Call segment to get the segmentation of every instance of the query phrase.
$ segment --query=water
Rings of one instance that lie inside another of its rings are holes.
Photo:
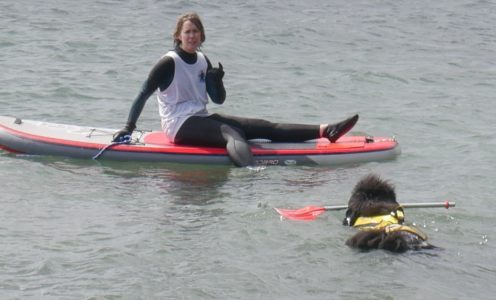
[[[404,153],[395,161],[337,168],[270,167],[258,172],[227,167],[81,161],[68,159],[13,156],[2,152],[0,156],[1,199],[0,220],[0,299],[492,299],[496,291],[494,194],[495,130],[493,101],[496,88],[496,4],[492,1],[228,1],[45,1],[36,5],[26,0],[0,2],[0,114],[70,124],[117,128],[123,126],[132,101],[155,61],[173,45],[170,36],[178,14],[195,10],[202,16],[208,35],[203,49],[215,65],[219,60],[225,67],[228,98],[223,106],[210,106],[212,111],[267,118],[272,120],[315,123],[336,121],[357,112],[362,116],[354,132],[398,137]],[[362,253],[350,250],[343,243],[354,231],[339,225],[344,212],[329,212],[310,223],[281,221],[272,207],[298,208],[310,205],[345,204],[357,179],[373,171],[394,182],[401,202],[457,201],[454,209],[408,209],[406,218],[422,227],[432,242],[443,250],[395,255],[381,251]],[[159,121],[155,99],[150,98],[138,124],[139,128],[159,129]]]

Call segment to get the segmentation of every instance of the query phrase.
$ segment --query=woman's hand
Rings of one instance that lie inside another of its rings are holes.
[[[124,128],[114,133],[112,142],[123,142],[127,139],[130,139],[132,134],[132,133],[136,127],[135,125],[131,124],[127,124]]]
[[[219,67],[217,68],[213,68],[213,67],[207,71],[207,79],[209,76],[214,78],[217,80],[219,80],[223,78],[224,77],[224,73],[222,64],[219,61]]]
[[[214,103],[221,104],[225,101],[226,94],[222,79],[224,76],[223,65],[219,62],[219,68],[212,68],[207,71],[206,77],[205,81],[208,94]]]

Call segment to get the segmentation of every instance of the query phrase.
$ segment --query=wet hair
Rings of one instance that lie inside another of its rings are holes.
[[[191,22],[200,30],[201,34],[201,40],[202,44],[204,42],[206,38],[204,28],[201,20],[198,14],[196,13],[187,13],[180,16],[179,17],[176,24],[176,27],[173,34],[174,44],[175,48],[181,45],[181,41],[179,39],[180,34],[183,26],[186,21],[190,21]]]

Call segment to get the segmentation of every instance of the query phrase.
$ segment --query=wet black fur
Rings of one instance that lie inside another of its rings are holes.
[[[387,181],[383,180],[377,175],[372,174],[364,177],[358,182],[353,190],[349,201],[345,219],[343,221],[343,225],[353,226],[356,220],[360,216],[371,216],[384,215],[397,210],[400,207],[396,200],[396,196],[394,186]],[[360,231],[346,241],[346,245],[363,250],[378,249],[388,250],[394,252],[404,252],[411,249],[432,248],[432,246],[411,233],[404,231],[399,231],[388,234],[383,230],[370,230],[368,231]]]

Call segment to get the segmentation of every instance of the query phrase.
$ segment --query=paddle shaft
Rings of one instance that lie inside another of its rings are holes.
[[[455,207],[456,203],[447,201],[445,202],[438,202],[416,203],[404,203],[399,205],[404,208],[422,208],[441,207],[447,208],[451,207]],[[323,206],[324,210],[328,211],[343,210],[347,209],[349,207],[346,205],[337,205],[333,206]]]

